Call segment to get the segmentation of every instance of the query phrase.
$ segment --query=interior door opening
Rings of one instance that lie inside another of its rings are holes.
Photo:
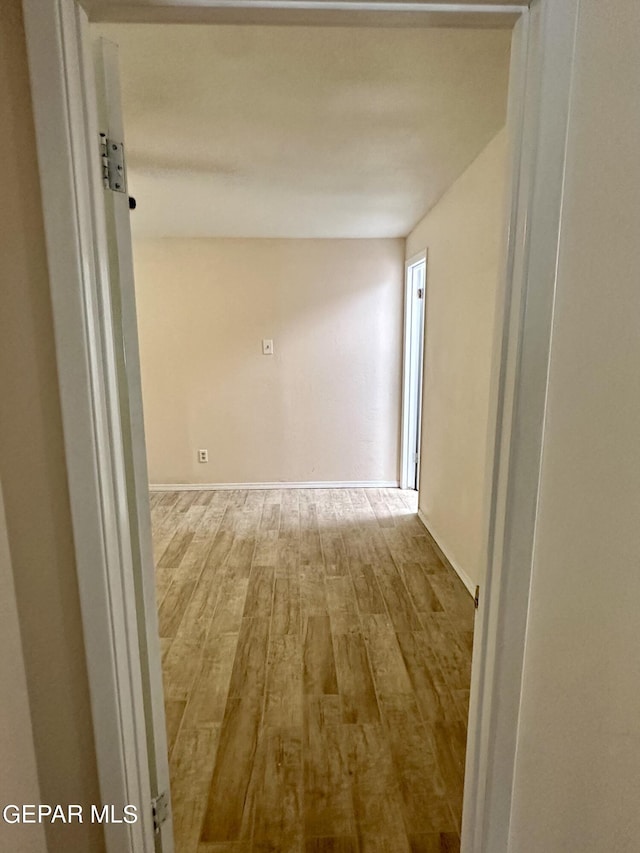
[[[205,166],[197,186],[177,151],[160,150],[171,138],[173,120],[151,140],[138,114],[158,97],[146,72],[139,76],[137,33],[106,27],[98,73],[116,116],[105,130],[133,152],[129,188],[139,203],[131,215],[122,195],[107,202],[107,219],[119,222],[110,238],[114,280],[128,291],[113,300],[130,324],[128,335],[115,332],[122,380],[145,407],[147,467],[138,482],[140,500],[149,471],[157,616],[144,606],[140,623],[161,642],[164,691],[144,672],[149,726],[166,717],[167,755],[156,756],[161,795],[170,776],[173,826],[162,825],[164,847],[174,838],[178,853],[209,844],[247,843],[249,850],[278,849],[292,839],[292,849],[346,836],[348,845],[366,847],[371,812],[380,796],[394,804],[378,827],[383,849],[400,851],[412,843],[411,835],[434,834],[455,851],[460,837],[474,611],[467,583],[439,548],[418,512],[427,292],[427,250],[407,257],[407,240],[417,240],[422,223],[431,230],[432,198],[416,200],[425,216],[404,215],[405,238],[317,239],[302,197],[297,222],[282,218],[278,200],[258,183],[256,209],[273,210],[287,236],[269,239],[267,230],[235,240],[217,232],[197,240],[180,238],[180,229],[225,228],[235,208],[238,178],[219,187],[229,211],[224,218],[217,202],[205,220],[200,212],[214,186]],[[318,82],[330,89],[314,103],[316,118],[331,120],[334,101],[347,97],[350,73],[371,74],[373,93],[380,89],[375,54],[384,37],[375,31],[305,34],[305,66],[315,66]],[[394,480],[356,482],[325,467],[311,480],[316,458],[322,458],[315,420],[325,433],[347,434],[354,449],[384,434],[385,405],[396,434],[391,463]],[[299,51],[296,33],[264,30],[249,54],[241,32],[234,32],[245,75],[263,63],[270,74],[273,41],[295,62]],[[159,51],[168,69],[203,51],[203,34],[190,30],[192,42],[151,31],[146,44],[146,63]],[[478,126],[484,112],[505,121],[510,34],[507,30],[494,39],[476,34],[502,71],[493,111],[475,106]],[[360,787],[358,780],[372,770],[360,727],[372,725],[379,749],[393,757],[375,792]],[[467,82],[461,93],[472,101],[474,76],[463,49],[464,40],[425,30],[423,36],[452,50]],[[282,114],[294,162],[309,143],[299,128],[298,101],[293,94]],[[224,64],[209,71],[233,122],[243,122],[245,110],[233,107],[233,82]],[[342,78],[325,64],[325,53],[348,45],[361,58]],[[327,159],[327,181],[360,179],[356,167],[346,170],[338,145]],[[239,105],[258,90],[267,102],[283,89],[271,77],[240,89]],[[347,757],[333,780],[324,777],[329,737]],[[199,111],[181,120],[184,145],[200,145]],[[281,755],[289,766],[273,800],[267,776]],[[120,118],[115,58],[122,38],[123,114]],[[339,417],[323,420],[335,388],[343,389]],[[177,214],[168,202],[178,188],[194,209]],[[213,47],[231,50],[232,34],[212,28]],[[411,78],[402,82],[419,104],[427,79],[423,68],[422,91]],[[304,793],[287,818],[280,805],[297,789]],[[140,223],[159,232],[177,227],[179,233],[145,240]],[[125,446],[131,471],[145,437]],[[339,820],[323,805],[336,786]],[[244,218],[235,227],[266,229],[270,224]],[[475,159],[447,178],[455,188]],[[138,353],[137,318],[141,379],[125,349]],[[444,686],[427,694],[419,686],[425,678]],[[298,476],[289,474],[299,444],[302,452]],[[398,797],[406,773],[415,776],[411,790]],[[435,791],[430,809],[419,792],[427,785]],[[296,388],[278,385],[280,375],[297,377]],[[386,149],[370,183],[388,168]],[[172,84],[156,70],[157,86],[169,93]],[[232,155],[222,138],[218,158],[225,163]],[[192,448],[183,438],[190,427],[200,437]],[[149,741],[150,756],[165,747],[161,738]],[[405,57],[394,73],[416,68]],[[413,769],[405,740],[420,759]],[[430,248],[436,260],[443,250],[438,239]],[[497,244],[501,216],[491,217]],[[197,65],[196,92],[207,66]],[[415,185],[432,186],[418,170]],[[406,47],[420,57],[416,37]],[[185,95],[169,108],[185,109]],[[366,219],[361,201],[353,216]],[[392,33],[398,47],[408,34]],[[325,714],[331,715],[330,733],[324,730]],[[281,469],[264,466],[281,457]],[[433,746],[434,767],[424,759]],[[453,97],[456,119],[463,112]]]
[[[426,289],[426,251],[408,261],[406,266],[404,344],[403,397],[401,479],[401,489],[418,490],[419,486],[423,384]]]
[[[101,494],[103,501],[101,507],[86,506],[85,529],[96,541],[106,531],[112,533],[116,526],[108,524],[114,517],[109,514],[113,508],[119,513],[118,538],[110,552],[111,560],[99,563],[100,581],[107,579],[110,596],[102,594],[102,585],[89,583],[96,574],[86,552],[79,552],[80,593],[87,637],[87,658],[92,694],[101,693],[104,649],[110,656],[114,672],[121,676],[115,689],[111,692],[108,684],[102,691],[107,700],[104,712],[94,714],[99,772],[107,790],[125,790],[125,783],[134,778],[130,764],[115,767],[109,759],[109,751],[117,755],[136,755],[142,790],[148,782],[145,778],[146,746],[143,738],[133,736],[144,723],[140,708],[141,679],[130,649],[119,646],[112,648],[114,625],[123,625],[122,634],[134,639],[138,628],[135,617],[122,592],[129,587],[121,581],[131,569],[128,556],[127,501],[122,474],[126,467],[118,430],[117,370],[114,365],[111,336],[118,331],[110,314],[93,310],[104,303],[100,290],[104,283],[105,257],[103,239],[95,237],[103,228],[101,201],[96,202],[96,187],[100,186],[98,166],[92,159],[95,132],[91,119],[93,107],[90,81],[83,76],[87,71],[84,53],[87,25],[87,19],[81,5],[71,0],[60,0],[56,6],[42,11],[33,0],[26,0],[29,56],[31,67],[47,234],[50,244],[56,247],[50,258],[52,291],[56,326],[56,339],[60,346],[60,375],[65,379],[75,376],[75,366],[89,364],[94,372],[86,380],[83,373],[82,393],[97,406],[84,421],[85,411],[76,405],[73,396],[65,392],[62,401],[65,418],[65,436],[69,447],[80,446],[91,454],[98,447],[95,466],[87,465],[69,484],[74,509],[83,509],[86,503],[84,486],[99,487],[106,483]],[[521,327],[532,321],[527,313],[526,290],[528,257],[524,212],[530,214],[529,204],[537,216],[549,214],[544,204],[534,204],[538,196],[525,181],[519,180],[524,173],[528,180],[535,172],[536,159],[532,151],[537,141],[537,114],[530,102],[533,92],[537,92],[541,70],[536,64],[536,51],[527,51],[530,22],[535,36],[539,34],[532,24],[539,24],[539,15],[533,14],[530,19],[526,8],[513,13],[509,20],[510,25],[518,20],[517,54],[514,64],[516,71],[509,112],[511,155],[511,189],[505,282],[508,298],[504,303],[514,306],[500,331],[500,364],[495,364],[496,404],[496,418],[500,418],[503,432],[497,431],[497,450],[501,452],[514,440],[510,458],[523,449],[517,446],[518,429],[512,429],[512,422],[503,411],[504,400],[514,390],[507,384],[511,377],[519,390],[521,383],[526,384],[527,371],[520,368]],[[485,663],[494,664],[497,613],[494,606],[482,623],[481,656],[475,669],[477,706],[472,721],[475,735],[470,762],[472,771],[482,774],[488,761],[482,737],[485,730],[483,716],[491,712],[494,691],[484,678]],[[397,561],[379,560],[388,519],[380,525],[380,518],[384,518],[384,508],[375,494],[367,507],[363,501],[360,506],[370,522],[374,520],[381,531],[368,526],[369,537],[360,533],[359,542],[383,569],[377,584],[382,584],[389,598],[401,597],[410,591],[406,576],[396,580],[391,564]],[[331,698],[315,700],[319,714],[313,719],[324,726],[330,713],[337,714],[342,722],[353,713],[353,704],[349,705],[349,694],[366,693],[370,684],[363,681],[344,681],[345,696],[334,702],[335,690],[322,690]],[[343,631],[339,642],[334,638],[327,644],[327,619],[316,613],[317,618],[313,623],[317,641],[341,650],[343,661],[369,661],[374,659],[370,650],[358,645],[349,631]],[[474,833],[483,834],[482,813],[489,807],[484,800],[484,789],[475,785],[473,777],[467,788],[465,804],[467,811],[467,837]],[[505,525],[513,520],[496,497],[507,476],[502,469],[493,473],[489,561],[493,554],[493,536],[500,536]],[[273,750],[261,753],[262,769],[270,772],[275,780],[280,780],[281,757],[287,762],[292,754],[277,738],[268,742]],[[357,727],[358,737],[346,745],[347,765],[358,755],[365,759],[372,753],[364,736],[373,732],[364,729],[368,724],[351,720],[344,724]],[[235,695],[228,714],[224,719],[244,733],[249,706],[240,702],[242,697]],[[189,771],[194,769],[188,758],[189,754],[200,754],[198,733],[209,739],[209,746],[215,750],[216,723],[195,733],[190,729],[192,753],[185,752],[184,765]],[[556,44],[545,48],[557,63],[560,57],[566,57],[566,66],[562,66],[561,97],[567,92],[571,62],[570,51],[559,50],[555,55]],[[148,850],[148,824],[140,830],[145,840],[138,847],[136,840],[124,837],[120,846],[111,839],[107,844],[108,850]],[[256,636],[244,636],[241,662],[253,665],[258,661],[253,656]],[[80,230],[82,240],[57,239],[60,225],[66,223]],[[59,177],[64,170],[56,169],[55,154],[60,154],[75,182],[70,188]],[[411,758],[421,752],[403,740],[395,742],[395,748]],[[332,600],[336,609],[334,618],[339,623],[344,616],[343,598],[334,592]],[[260,608],[264,591],[256,578],[252,591],[252,603]],[[191,664],[191,647],[185,646],[180,662],[185,663],[185,668],[175,667],[180,676],[187,674],[186,664]],[[406,660],[410,659],[418,667],[424,659],[417,647],[406,649]],[[414,630],[399,630],[395,625],[397,634],[409,642],[415,641]],[[74,284],[83,298],[72,302],[65,298]],[[551,208],[559,210],[559,200],[555,190],[549,189]],[[356,772],[356,781],[363,778],[369,781],[379,778],[377,770],[371,769],[371,773],[362,777]],[[450,846],[459,843],[458,833],[454,828],[452,838],[439,839]],[[120,752],[109,746],[108,733],[114,731]],[[350,576],[333,573],[335,588],[346,585],[342,578]],[[358,820],[358,830],[366,823],[366,815],[377,814],[377,809],[372,808]],[[531,482],[535,482],[536,457],[527,469]],[[175,508],[179,496],[170,496],[162,507]],[[496,589],[502,590],[505,582],[497,566]],[[396,667],[383,666],[382,671],[390,678],[398,672]],[[362,803],[363,789],[350,798],[351,804]],[[398,710],[391,702],[385,712],[391,720]],[[225,827],[232,826],[235,831],[239,826],[236,813]],[[62,127],[61,133],[48,134],[48,121],[56,128]],[[326,837],[315,834],[310,840],[314,847]],[[337,833],[330,841],[340,845],[345,833]],[[111,419],[106,427],[102,416],[105,407]],[[224,506],[242,497],[232,493]],[[311,547],[319,542],[313,535],[306,543]],[[525,323],[518,312],[520,304],[524,305]],[[160,662],[150,659],[150,665],[159,671]],[[269,808],[263,808],[263,818],[268,824]],[[64,31],[65,39],[55,38],[61,26]],[[416,726],[407,725],[403,732],[416,732]],[[328,797],[336,788],[328,783],[326,789]],[[89,552],[92,558],[103,551],[97,548]],[[495,9],[484,6],[484,14],[493,14]],[[249,616],[258,628],[260,616]],[[322,686],[332,688],[334,683],[330,678]],[[310,582],[309,571],[305,570],[303,581]],[[324,593],[330,602],[327,585],[323,580]],[[236,768],[229,764],[233,772],[229,778],[237,778]],[[73,384],[71,380],[61,384],[68,390]],[[108,379],[107,383],[95,382],[96,377]],[[337,756],[342,755],[339,744],[335,743]],[[366,583],[367,572],[357,576]],[[513,375],[505,367],[516,365]],[[101,619],[92,619],[92,614],[98,611]],[[374,688],[367,696],[372,700],[376,693]],[[177,547],[170,553],[173,560],[178,552]],[[413,617],[405,610],[404,615],[410,622]],[[356,839],[353,849],[359,849],[361,843]],[[325,755],[327,750],[320,748],[317,755]],[[271,520],[274,514],[270,511],[264,517]],[[562,109],[561,124],[566,112],[562,103]],[[216,515],[215,506],[207,517]],[[411,791],[415,787],[408,783],[406,790]],[[555,164],[557,159],[544,152]],[[502,687],[509,690],[509,683],[502,683]],[[222,541],[229,544],[228,537],[222,536]],[[411,596],[419,595],[417,586]],[[553,243],[552,234],[545,243]],[[508,791],[508,779],[502,787]],[[402,535],[397,540],[402,549]],[[190,579],[186,579],[185,596]],[[174,699],[178,705],[186,700]],[[525,539],[528,535],[528,530],[521,534]],[[182,586],[178,584],[175,591],[180,592]],[[529,146],[523,145],[522,134]],[[384,805],[384,798],[379,800],[378,805]],[[340,8],[349,4],[333,4]],[[228,533],[223,524],[221,533]],[[545,100],[544,105],[548,112],[549,105]],[[442,589],[446,598],[446,583]],[[307,590],[314,592],[312,583]],[[172,849],[168,840],[166,850]],[[128,750],[121,747],[133,744]],[[458,701],[466,701],[462,694]],[[264,506],[269,503],[264,495]],[[313,566],[310,559],[306,566]],[[242,556],[236,553],[235,560]]]

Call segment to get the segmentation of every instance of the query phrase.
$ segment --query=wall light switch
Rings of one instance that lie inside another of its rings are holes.
[[[273,355],[274,353],[273,340],[269,339],[263,339],[262,344],[262,350],[264,355]]]

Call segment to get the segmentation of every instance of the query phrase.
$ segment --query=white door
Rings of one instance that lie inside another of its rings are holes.
[[[161,664],[161,653],[158,627],[141,386],[130,218],[130,209],[124,160],[124,134],[121,108],[117,45],[100,37],[93,44],[98,126],[104,153],[105,183],[103,194],[112,314],[113,343],[116,368],[124,459],[138,631],[151,796],[157,803],[159,829],[156,836],[156,852],[173,853],[173,831],[170,810],[169,776]]]
[[[426,252],[408,261],[406,267],[404,353],[401,481],[401,488],[418,490],[420,455],[423,373],[424,332],[426,293]]]

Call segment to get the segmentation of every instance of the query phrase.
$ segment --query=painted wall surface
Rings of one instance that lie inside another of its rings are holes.
[[[134,243],[144,408],[151,483],[217,483],[327,481],[398,481],[404,240],[163,239]],[[274,356],[262,355],[264,338],[274,340]],[[208,449],[209,464],[197,462],[197,449]]]
[[[3,699],[0,705],[0,754],[2,758],[2,772],[0,776],[0,805],[41,802],[39,789],[23,652],[20,634],[19,620],[6,525],[2,492],[0,487],[0,649],[0,682],[3,686]],[[19,850],[23,853],[46,853],[44,827],[38,824],[15,826],[0,820],[0,850]]]
[[[636,853],[640,842],[640,637],[640,284],[640,169],[637,162],[640,143],[640,51],[640,5],[634,0],[605,4],[582,0],[577,36],[577,52],[568,139],[567,165],[536,540],[519,729],[511,842],[511,853],[553,853],[561,851]]]
[[[0,472],[30,712],[40,794],[43,803],[98,804],[99,799],[85,657],[66,476],[45,246],[25,43],[20,0],[3,0],[0,22],[0,125],[3,129],[4,172],[0,210],[0,395]],[[49,853],[67,853],[71,850],[99,853],[104,849],[102,828],[89,823],[66,825],[58,823],[45,827]],[[16,738],[24,731],[25,720],[16,702],[20,684],[10,681],[11,697],[7,697],[7,682],[3,680],[0,696],[4,724]],[[17,828],[12,845],[2,843],[2,850],[29,850]],[[8,770],[3,749],[1,776]],[[16,781],[15,798],[23,795]]]
[[[490,376],[493,358],[497,290],[503,257],[503,234],[507,144],[506,133],[503,129],[408,236],[406,247],[407,259],[427,248],[426,326],[420,485],[420,506],[430,530],[451,562],[467,576],[472,585],[481,582],[484,571],[484,549],[486,518]]]

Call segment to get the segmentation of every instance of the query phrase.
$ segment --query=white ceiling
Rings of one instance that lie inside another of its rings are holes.
[[[504,125],[510,39],[508,30],[413,29],[100,24],[99,32],[119,44],[130,190],[139,203],[132,219],[135,234],[147,236],[350,237],[404,237]]]

